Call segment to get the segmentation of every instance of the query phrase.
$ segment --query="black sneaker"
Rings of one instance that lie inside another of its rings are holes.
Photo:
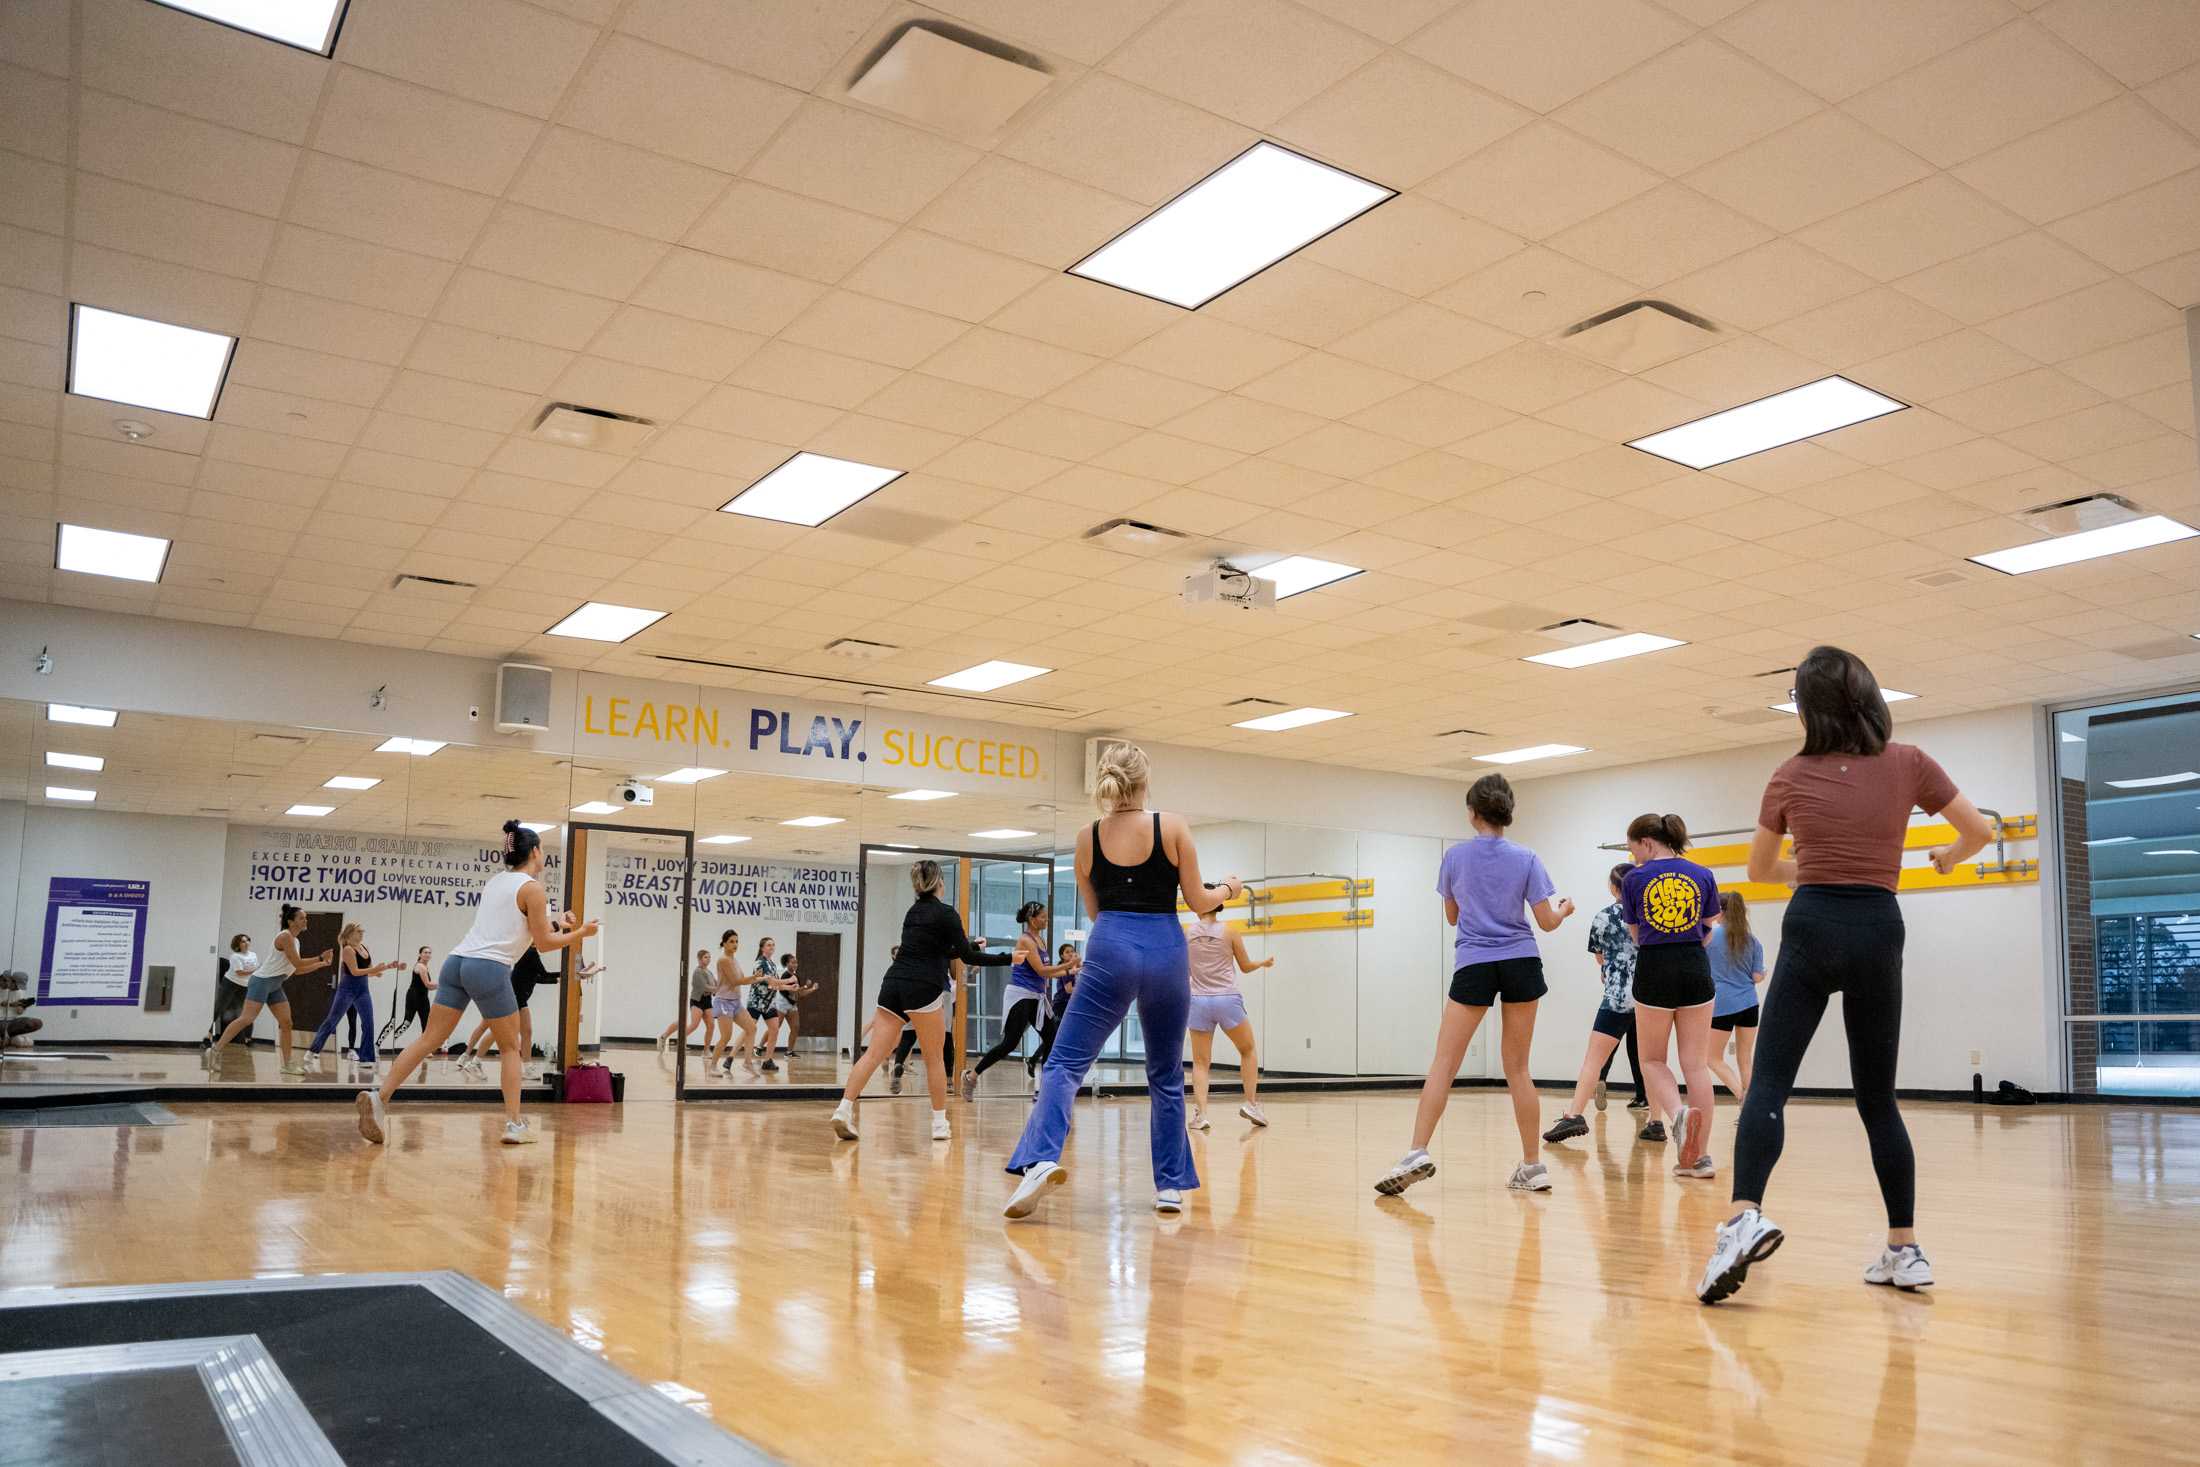
[[[760,1067],[763,1072],[776,1072],[780,1069],[775,1060],[767,1058],[762,1063]]]
[[[1648,1103],[1646,1097],[1639,1095],[1629,1101],[1626,1108],[1630,1110],[1648,1110]]]
[[[1558,1122],[1543,1133],[1542,1140],[1546,1143],[1555,1143],[1588,1134],[1590,1129],[1583,1117],[1576,1115],[1562,1115]]]
[[[890,1072],[889,1093],[895,1095],[902,1094],[904,1079],[904,1067],[899,1064],[894,1064]]]
[[[1668,1138],[1663,1122],[1653,1118],[1647,1123],[1639,1134],[1638,1140],[1663,1144]]]

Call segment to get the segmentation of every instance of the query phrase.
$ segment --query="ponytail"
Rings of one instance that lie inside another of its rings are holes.
[[[540,846],[540,834],[515,819],[508,819],[503,825],[503,859],[507,869],[515,869],[523,865]]]
[[[1024,902],[1016,911],[1016,921],[1019,926],[1025,926],[1039,913],[1045,910],[1045,904],[1035,900]]]
[[[1738,962],[1744,957],[1751,939],[1751,934],[1745,899],[1737,891],[1723,890],[1720,896],[1725,941],[1729,958]]]
[[[1686,825],[1679,815],[1670,814],[1646,814],[1636,817],[1627,828],[1627,840],[1631,842],[1652,840],[1662,843],[1676,854],[1685,851],[1690,843]]]

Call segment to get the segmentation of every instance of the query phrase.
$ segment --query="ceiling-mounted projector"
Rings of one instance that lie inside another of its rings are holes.
[[[1218,562],[1205,571],[1189,577],[1183,582],[1182,599],[1187,606],[1233,606],[1243,610],[1272,610],[1276,602],[1276,583],[1224,562]]]

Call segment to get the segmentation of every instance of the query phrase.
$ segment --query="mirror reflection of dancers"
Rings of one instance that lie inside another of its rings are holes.
[[[403,1022],[392,1037],[403,1034],[416,1020],[424,1032],[430,1015],[430,996],[437,985],[433,974],[431,946],[423,945],[417,951],[412,966],[406,995]]]
[[[750,1051],[755,1039],[755,1025],[746,1012],[745,985],[739,969],[739,931],[729,928],[722,933],[719,953],[714,964],[715,984],[712,1007],[714,1030],[706,1066],[730,1078],[736,1055],[740,1060],[747,1078],[760,1078],[760,1073]]]
[[[798,971],[798,955],[790,954],[781,960],[781,976],[783,983],[776,988],[772,998],[771,1014],[765,1029],[764,1047],[767,1054],[787,1054],[791,1063],[798,1040],[799,999],[817,991],[818,983],[804,981]],[[784,1028],[784,1043],[780,1043],[782,1024]]]
[[[534,1030],[531,1000],[539,985],[557,982],[549,974],[540,952],[530,945],[512,966],[511,979],[517,1007],[523,1080],[530,1082],[541,1078],[542,1066],[536,1059],[533,1038]],[[496,1036],[485,1018],[470,1035],[467,1048],[457,1064],[460,1072],[474,1079],[486,1078],[480,1059]],[[576,914],[568,911],[550,918],[554,930],[569,931],[577,924]],[[585,978],[600,970],[583,964],[577,976]],[[552,910],[550,899],[545,893],[546,910]]]
[[[228,956],[222,962],[222,982],[217,991],[214,1017],[203,1042],[209,1048],[241,1011],[252,974],[256,971],[260,961],[248,934],[238,933],[230,939]]]
[[[938,861],[924,858],[911,865],[910,877],[915,899],[905,915],[901,941],[879,987],[867,1050],[854,1062],[841,1099],[829,1120],[836,1135],[844,1140],[857,1140],[856,1105],[864,1085],[895,1049],[903,1024],[911,1025],[923,1049],[932,1111],[931,1136],[935,1141],[952,1139],[946,1107],[948,1063],[941,1054],[947,1026],[947,999],[954,980],[951,961],[973,966],[1007,966],[1012,954],[986,952],[969,937],[955,908],[942,899],[945,883]]]
[[[697,1027],[704,1027],[706,1044],[708,1042],[712,992],[715,986],[715,978],[709,951],[701,948],[695,955],[695,962],[689,976],[688,999],[684,1020],[677,1019],[660,1034],[658,1044],[661,1052],[668,1052],[677,1036],[685,1040],[693,1037]]]
[[[1066,941],[1058,948],[1057,963],[1064,971],[1060,978],[1050,983],[1040,1020],[1040,1044],[1034,1055],[1026,1062],[1027,1076],[1035,1088],[1038,1073],[1051,1053],[1065,1011],[1074,991],[1082,960],[1077,944]]]
[[[752,1057],[762,1061],[759,1068],[764,1072],[777,1072],[779,1067],[774,1056],[773,1046],[779,1026],[776,1004],[795,984],[792,978],[783,976],[776,954],[776,940],[766,935],[760,939],[746,1001],[746,1011],[754,1023],[752,1034],[755,1046]]]
[[[1191,1001],[1188,1020],[1193,1059],[1194,1104],[1189,1125],[1197,1131],[1211,1129],[1207,1114],[1215,1030],[1222,1029],[1237,1050],[1244,1095],[1238,1114],[1260,1128],[1269,1124],[1257,1100],[1258,1070],[1254,1031],[1237,980],[1239,975],[1274,967],[1273,956],[1257,962],[1249,958],[1242,935],[1228,926],[1218,909],[1197,920],[1187,931],[1190,968]]]
[[[281,1074],[304,1075],[304,1063],[292,1055],[291,1008],[283,989],[286,978],[315,972],[333,962],[334,953],[330,949],[311,959],[300,958],[296,944],[306,925],[306,914],[296,905],[282,904],[280,917],[281,925],[270,956],[260,963],[247,984],[243,1009],[205,1054],[208,1069],[218,1070],[226,1047],[238,1034],[249,1031],[264,1006],[276,1019]]]
[[[958,958],[949,962],[949,976],[943,1012],[943,1036],[942,1054],[947,1073],[953,1074],[957,1053],[956,1038],[958,1001],[965,979],[964,966]],[[906,1064],[917,1042],[916,1030],[912,1024],[904,1027],[894,1051],[889,1069],[889,1092],[896,1095],[902,1093]],[[972,946],[983,949],[988,939],[981,936],[972,939]],[[892,951],[895,957],[899,956],[900,948],[897,944]]]
[[[354,1033],[363,1036],[350,1041],[356,1045],[356,1064],[368,1072],[362,1077],[355,1072],[344,1079],[372,1081],[377,1066],[376,1033],[370,984],[373,977],[405,967],[399,960],[375,965],[360,923],[346,924],[340,932],[340,976],[327,1013],[310,1043],[308,1056],[317,1060],[340,1019],[353,1015]]]
[[[1071,971],[1066,963],[1047,961],[1046,931],[1049,918],[1047,904],[1035,900],[1025,902],[1017,911],[1019,930],[1004,993],[1007,1004],[1000,1040],[960,1076],[960,1090],[963,1100],[973,1100],[979,1077],[990,1067],[1011,1056],[1028,1032],[1039,1026],[1046,1005],[1047,985]]]
[[[508,1145],[531,1144],[536,1138],[521,1116],[522,1054],[517,1002],[510,979],[513,965],[528,950],[555,950],[574,946],[597,934],[600,924],[588,920],[560,930],[552,927],[547,899],[539,878],[546,861],[539,834],[515,819],[504,822],[503,857],[506,870],[487,878],[469,931],[444,959],[425,1032],[400,1054],[376,1091],[361,1093],[356,1100],[359,1133],[371,1143],[383,1144],[387,1130],[387,1105],[407,1078],[448,1039],[471,1001],[489,1021],[500,1051],[502,1095],[506,1119],[501,1140]]]
[[[1006,1170],[1022,1177],[1003,1208],[1010,1219],[1029,1217],[1049,1191],[1067,1180],[1060,1159],[1069,1137],[1072,1102],[1104,1045],[1135,1004],[1144,1037],[1156,1212],[1171,1214],[1183,1211],[1183,1193],[1200,1185],[1185,1126],[1182,1053],[1190,1003],[1189,956],[1177,906],[1178,894],[1198,916],[1215,911],[1245,889],[1235,876],[1215,886],[1202,881],[1194,839],[1183,817],[1148,811],[1150,761],[1136,744],[1108,746],[1097,764],[1094,798],[1101,817],[1079,833],[1074,870],[1085,909],[1095,914],[1082,973],[1042,1077],[1039,1096]]]

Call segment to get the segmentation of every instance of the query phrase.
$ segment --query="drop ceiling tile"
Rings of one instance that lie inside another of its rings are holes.
[[[269,285],[407,315],[426,316],[456,267],[449,263],[323,232],[287,226],[280,230],[261,278]]]
[[[768,335],[781,331],[827,293],[824,288],[804,279],[694,251],[674,250],[632,298],[635,304],[743,331]]]
[[[348,444],[359,436],[368,418],[370,410],[239,384],[230,384],[223,390],[215,421],[327,443]]]
[[[896,221],[908,221],[951,184],[981,156],[967,147],[867,113],[813,98],[804,103],[747,171],[753,180]]]
[[[297,349],[247,337],[239,342],[231,367],[230,382],[298,392],[308,396],[358,406],[373,406],[379,402],[397,374],[391,367],[353,359]]]
[[[438,308],[436,320],[568,350],[582,349],[618,308],[614,302],[473,269],[464,269],[453,279]]]
[[[758,5],[752,0],[636,0],[621,18],[618,29],[805,92],[816,87],[886,8],[883,0],[821,0],[796,6]]]
[[[1700,38],[1664,53],[1559,110],[1554,119],[1644,164],[1672,175],[1696,168],[1809,115],[1820,104],[1807,93],[1716,40]]]
[[[1025,397],[1046,395],[1096,364],[1095,357],[981,327],[967,331],[923,363],[927,373],[976,386]]]
[[[1868,276],[1837,263],[1792,240],[1781,237],[1674,282],[1661,291],[1662,297],[1691,311],[1751,331],[1857,294],[1874,285]]]
[[[1974,431],[1929,409],[1915,408],[1906,412],[1891,414],[1823,435],[1812,441],[1857,462],[1877,467],[1973,440]]]
[[[1341,478],[1360,479],[1416,455],[1420,445],[1343,423],[1331,423],[1281,444],[1268,452],[1267,459]],[[1356,525],[1370,526],[1381,522],[1371,515],[1386,496],[1361,484],[1333,501],[1336,516]]]
[[[2155,107],[2190,132],[2200,135],[2200,62],[2145,88],[2143,95]]]
[[[995,155],[984,158],[928,206],[914,221],[919,228],[1055,270],[1064,270],[1137,221],[1143,212],[1137,205],[1026,164]]]
[[[2200,249],[2134,272],[2132,277],[2136,282],[2181,308],[2200,305]]]
[[[1620,374],[1598,363],[1537,341],[1525,341],[1454,373],[1444,379],[1444,387],[1523,413],[1534,413],[1620,379]]]
[[[456,7],[433,0],[379,0],[347,14],[340,45],[346,63],[531,116],[547,118],[575,75],[598,34],[596,29],[512,0],[474,0]]]
[[[1815,310],[1770,328],[1761,333],[1776,343],[1834,367],[1888,355],[1955,330],[1960,322],[1914,298],[1884,287]]]
[[[5,138],[13,150],[65,165],[69,156],[69,82],[11,65],[0,65],[0,138]]]
[[[1976,330],[1960,330],[1860,365],[1852,375],[1860,382],[1909,402],[1922,402],[1971,389],[2024,372],[2034,365],[2034,360],[2004,343]]]
[[[959,435],[860,414],[847,414],[811,440],[818,452],[859,462],[913,468],[926,467],[957,442]]]
[[[379,405],[392,412],[499,434],[521,431],[535,415],[541,400],[534,394],[410,370],[399,373]]]
[[[734,435],[711,433],[681,425],[661,429],[644,448],[643,456],[646,460],[730,478],[736,491],[791,458],[794,447]]]
[[[885,387],[899,374],[893,368],[779,341],[764,342],[731,373],[730,383],[755,390],[786,395],[803,401],[840,408],[853,408]]]
[[[2116,84],[2030,20],[2018,20],[1855,96],[1844,105],[1849,114],[1941,167],[1949,167],[2106,101],[2117,94]]]
[[[2102,399],[2101,394],[2056,370],[2042,366],[1980,387],[1934,399],[1934,410],[1982,434],[1995,434],[2098,404]]]
[[[57,0],[48,0],[44,3],[0,6],[0,50],[18,64],[59,77],[71,74],[70,56],[72,7]]]
[[[1605,445],[1603,439],[1552,423],[1526,418],[1464,438],[1452,445],[1453,451],[1468,458],[1523,473],[1531,473]]]
[[[292,223],[451,260],[461,259],[496,205],[490,198],[310,151],[299,170],[285,216]]]
[[[300,154],[297,148],[248,133],[155,109],[109,94],[82,90],[78,96],[76,167],[242,211],[271,216],[279,214]]]
[[[83,21],[79,75],[86,86],[286,142],[302,142],[312,119],[327,65],[322,59],[297,50],[239,41],[236,33],[167,7],[131,3],[127,0],[90,0],[81,7]]]
[[[2178,313],[2156,296],[2120,279],[2112,279],[1987,323],[1982,330],[2042,361],[2058,362],[2178,324]]]
[[[1276,136],[1329,162],[1397,188],[1409,188],[1531,120],[1523,110],[1467,85],[1436,67],[1394,51],[1383,53],[1277,123]]]
[[[1840,7],[1815,4],[1810,0],[1770,0],[1718,25],[1719,36],[1759,61],[1833,102],[1915,67],[2002,24],[2010,12],[1996,0],[1854,0]]]
[[[2189,495],[2192,482],[2193,440],[2181,434],[2172,433],[2131,442],[2125,445],[2067,460],[2065,467],[2089,481],[2112,489],[2163,481],[2165,492],[2172,483]],[[2200,503],[2190,507],[2200,513]]]
[[[2024,222],[1945,174],[1935,174],[1799,231],[1797,238],[1814,249],[1885,282],[2014,236],[2025,228]]]
[[[718,173],[567,128],[554,127],[546,133],[508,194],[514,202],[667,241],[680,239],[700,219],[729,181]]]
[[[67,171],[60,166],[8,151],[0,151],[0,221],[55,235],[65,232]]]
[[[2180,0],[2131,0],[2112,6],[2079,3],[2075,0],[2055,0],[2036,11],[2037,20],[2128,86],[2142,86],[2200,59],[2200,27],[2195,26],[2192,9]]]
[[[2190,439],[2195,433],[2196,412],[2193,394],[2185,384],[2172,384],[2129,398],[2129,404]]]
[[[559,400],[662,422],[681,418],[700,401],[712,384],[697,378],[595,356],[581,356],[567,370],[552,387],[551,394]]]
[[[1123,362],[1227,391],[1275,369],[1302,354],[1303,349],[1296,344],[1201,314],[1181,316],[1177,322],[1120,355]]]
[[[1525,336],[1542,336],[1628,301],[1637,293],[1627,282],[1553,251],[1532,246],[1433,295],[1430,303]]]
[[[1362,35],[1278,0],[1183,0],[1117,51],[1104,63],[1108,71],[1133,83],[1253,127],[1266,128],[1380,53],[1381,48]],[[1215,64],[1218,57],[1231,57],[1230,65]]]
[[[1935,489],[1950,490],[2039,466],[2039,458],[1994,438],[1976,438],[1914,457],[1898,460],[1888,466],[1898,475]]]
[[[1158,432],[1145,432],[1120,444],[1092,460],[1095,467],[1165,483],[1191,483],[1220,472],[1244,459],[1235,451]],[[981,448],[985,445],[965,445],[970,448]]]
[[[1902,279],[1897,289],[1973,325],[2057,297],[2101,280],[2106,273],[2072,249],[2038,231],[2033,231]]]
[[[2190,366],[2186,334],[2182,326],[2175,326],[2062,362],[2063,372],[2109,396],[2127,398],[2159,388],[2188,381]]]
[[[1571,428],[1608,442],[1621,442],[1701,417],[1713,409],[1702,402],[1634,378],[1624,379],[1542,411],[1542,420]]]
[[[738,181],[689,233],[683,242],[695,249],[819,281],[835,282],[894,232],[894,226],[881,219],[747,181]]]
[[[785,341],[903,368],[914,367],[953,341],[967,329],[962,321],[844,290],[829,291],[784,330]]]
[[[1182,311],[1163,303],[1065,274],[1051,277],[991,318],[988,324],[997,329],[1095,355],[1114,356],[1183,317]]]
[[[1236,395],[1225,395],[1172,421],[1166,426],[1173,434],[1245,453],[1262,453],[1322,425],[1322,419],[1312,414]]]
[[[977,434],[1023,405],[1023,398],[908,371],[863,404],[863,412],[874,417],[960,435]],[[805,442],[826,430],[822,424],[800,438]]]
[[[1345,416],[1393,396],[1415,384],[1407,377],[1328,353],[1311,352],[1237,389],[1246,397],[1324,417]]]
[[[1659,175],[1552,122],[1540,119],[1494,142],[1425,183],[1419,191],[1438,202],[1529,239],[1540,240],[1644,192],[1659,183]]]
[[[2035,223],[2053,220],[2113,200],[2130,191],[2200,165],[2200,142],[2173,126],[2135,97],[2124,96],[1974,159],[1954,170],[1963,181]]]
[[[2117,271],[2130,272],[2186,252],[2200,241],[2200,170],[2193,170],[2053,223],[2048,231]]]
[[[1439,378],[1515,344],[1515,336],[1432,305],[1418,303],[1407,306],[1337,340],[1330,348],[1335,355],[1426,381]]]
[[[1512,420],[1514,413],[1447,388],[1426,384],[1409,389],[1350,416],[1351,425],[1425,448],[1439,447]],[[1491,358],[1485,365],[1497,363],[1501,358]],[[1569,362],[1577,359],[1559,353]]]
[[[90,173],[79,173],[75,181],[72,218],[75,239],[171,263],[250,279],[257,278],[272,246],[276,223],[270,219],[143,188]]]
[[[571,352],[495,334],[442,323],[431,323],[421,329],[407,362],[408,367],[445,377],[469,380],[529,393],[544,392],[572,358]]]
[[[1731,256],[1769,238],[1771,233],[1755,222],[1685,187],[1670,183],[1553,236],[1552,247],[1594,267],[1642,285],[1657,285]]]
[[[1682,22],[1639,0],[1556,0],[1473,0],[1415,36],[1405,49],[1534,111],[1546,113],[1687,38],[1689,30]]]
[[[499,194],[509,185],[543,125],[533,118],[481,105],[353,67],[341,65],[331,68],[328,97],[314,142],[319,151],[377,167],[476,192]],[[452,147],[455,138],[464,138],[465,147]]]
[[[974,323],[984,320],[1050,277],[1041,267],[910,228],[899,232],[844,279],[846,289]]]
[[[1149,205],[1162,203],[1231,159],[1259,138],[1250,129],[1096,71],[1080,78],[999,148],[1005,155],[1114,194]]]
[[[608,298],[624,298],[635,290],[670,250],[665,243],[513,204],[501,205],[472,251],[469,263],[485,270]]]
[[[329,477],[344,457],[345,449],[338,445],[217,423],[207,439],[208,457],[314,477]]]
[[[357,441],[360,448],[420,458],[461,467],[480,467],[506,439],[503,434],[404,416],[385,410],[372,414]],[[319,472],[334,472],[333,466]]]
[[[1830,108],[1701,168],[1689,177],[1690,185],[1776,230],[1788,233],[1911,184],[1933,172],[1927,163]]]
[[[1632,448],[1611,444],[1573,459],[1550,465],[1538,472],[1537,478],[1603,499],[1616,499],[1683,478],[1702,479],[1699,475]],[[1740,502],[1747,496],[1727,483],[1717,482],[1720,503]]]
[[[1104,362],[1049,394],[1047,400],[1066,407],[1151,428],[1202,404],[1216,395],[1213,389],[1117,362]]]
[[[103,307],[227,334],[240,334],[253,306],[253,287],[249,282],[171,264],[159,263],[79,243],[70,253],[70,291],[76,299]]]
[[[1509,234],[1409,194],[1389,200],[1308,246],[1307,258],[1413,296],[1423,296],[1512,254],[1521,243]]]
[[[571,127],[723,173],[734,173],[746,165],[801,102],[797,92],[626,36],[616,36],[595,52],[560,120]]]
[[[2109,402],[2000,433],[2000,441],[2006,446],[2051,462],[2067,462],[2159,436],[2159,421],[2123,403]]]
[[[50,294],[63,294],[63,241],[60,236],[0,225],[0,281]],[[90,176],[84,175],[77,180],[80,191]],[[81,236],[83,225],[76,226]],[[271,235],[272,224],[265,227]]]

